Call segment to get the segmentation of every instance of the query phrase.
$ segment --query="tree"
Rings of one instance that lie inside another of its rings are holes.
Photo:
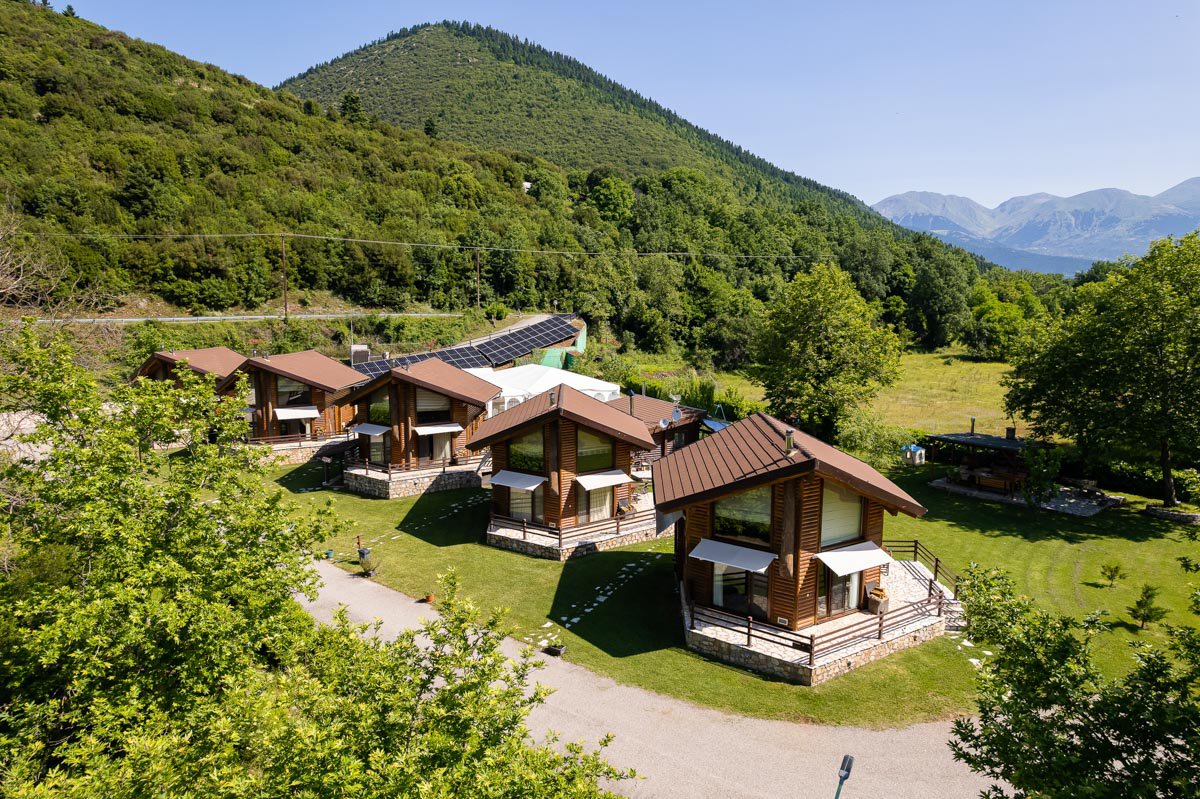
[[[364,121],[366,117],[362,102],[360,96],[354,93],[344,93],[341,98],[339,108],[341,116],[351,123],[358,123]]]
[[[634,194],[631,186],[619,177],[613,176],[607,176],[600,180],[597,185],[591,188],[588,193],[588,202],[599,211],[601,218],[618,225],[623,225],[631,219],[634,202]]]
[[[72,5],[68,4],[64,9],[63,16],[68,17],[76,17],[76,13]]]
[[[1147,255],[1127,270],[1113,272],[1105,281],[1086,284],[1079,289],[1078,308],[1061,321],[1044,325],[1022,341],[1011,358],[1013,368],[1006,380],[1006,409],[1030,420],[1038,434],[1072,438],[1088,451],[1107,446],[1144,446],[1157,451],[1162,478],[1162,495],[1165,506],[1178,504],[1172,472],[1175,450],[1200,444],[1200,355],[1200,238],[1195,232],[1176,241],[1169,238],[1153,242]]]
[[[531,746],[524,718],[547,694],[529,681],[536,664],[529,649],[512,661],[503,653],[503,615],[484,615],[458,596],[453,574],[442,583],[439,619],[387,642],[341,619],[331,627],[318,627],[294,602],[293,595],[312,592],[311,546],[330,533],[329,517],[301,515],[266,485],[263,453],[241,442],[247,427],[241,411],[245,397],[217,398],[213,380],[181,370],[181,383],[139,380],[102,397],[89,373],[73,364],[71,348],[60,334],[43,343],[35,326],[27,325],[4,346],[5,369],[0,375],[0,410],[31,409],[43,420],[30,438],[38,458],[1,464],[0,486],[8,511],[0,522],[5,557],[0,584],[0,793],[6,796],[133,797],[391,796],[599,797],[599,781],[629,776],[578,745]]]
[[[1125,799],[1129,797],[1194,799],[1200,791],[1200,630],[1191,627],[1169,628],[1170,651],[1134,646],[1135,666],[1121,679],[1105,679],[1095,665],[1091,641],[1104,627],[1095,613],[1080,621],[1048,612],[1016,593],[1012,580],[1002,572],[971,567],[958,587],[973,641],[995,653],[980,666],[976,717],[956,720],[951,745],[955,758],[997,783],[981,795],[995,799],[1011,796],[1017,799]]]
[[[849,410],[870,400],[883,387],[893,382],[898,372],[899,340],[895,333],[880,324],[877,314],[855,289],[847,273],[834,265],[816,264],[807,272],[798,273],[766,312],[755,345],[756,356],[751,375],[764,387],[766,398],[773,412],[794,422],[812,434],[828,439],[836,435],[837,425]]]
[[[1140,629],[1144,629],[1148,624],[1160,621],[1166,616],[1168,611],[1155,603],[1160,589],[1149,584],[1143,584],[1139,595],[1133,604],[1127,608],[1134,621],[1138,622]]]
[[[431,138],[437,138],[439,134],[439,126],[435,117],[430,116],[425,119],[423,127],[423,131],[425,135]]]
[[[1118,563],[1101,564],[1100,570],[1102,578],[1107,581],[1110,588],[1115,587],[1116,582],[1125,578],[1127,574],[1123,567]]]

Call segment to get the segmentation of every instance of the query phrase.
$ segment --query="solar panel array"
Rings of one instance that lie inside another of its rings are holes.
[[[510,332],[501,334],[475,345],[470,345],[365,362],[352,365],[356,370],[370,378],[375,378],[396,366],[414,363],[435,357],[459,368],[473,368],[499,366],[530,354],[536,349],[546,347],[576,336],[577,330],[571,324],[572,315],[554,317]]]

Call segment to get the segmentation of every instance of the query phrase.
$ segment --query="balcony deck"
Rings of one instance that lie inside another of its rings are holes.
[[[548,559],[565,560],[658,537],[652,494],[635,490],[629,510],[611,518],[567,528],[558,528],[493,514],[487,532],[487,541],[490,545]],[[664,534],[672,534],[669,528]]]

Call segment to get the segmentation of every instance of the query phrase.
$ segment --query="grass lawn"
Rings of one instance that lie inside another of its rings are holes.
[[[309,491],[320,484],[321,468],[312,464],[278,469],[272,475],[304,505],[332,502],[337,515],[352,525],[328,544],[346,568],[354,568],[354,536],[358,533],[383,561],[375,579],[414,597],[436,589],[437,576],[455,566],[465,594],[484,607],[507,607],[514,636],[535,643],[553,628],[567,644],[566,658],[617,680],[727,711],[759,717],[833,724],[897,726],[970,712],[974,673],[966,658],[980,654],[948,636],[876,662],[816,688],[796,686],[705,659],[684,649],[673,580],[669,538],[559,564],[488,547],[480,542],[487,518],[487,492],[465,490],[390,501],[367,499],[341,492]],[[1199,547],[1185,542],[1180,529],[1133,512],[1146,501],[1134,498],[1132,510],[1110,510],[1091,520],[956,497],[926,486],[936,466],[897,475],[901,484],[931,510],[925,518],[888,517],[885,535],[891,538],[918,538],[958,571],[972,560],[1009,569],[1022,589],[1051,609],[1076,616],[1098,609],[1109,609],[1113,629],[1101,636],[1098,649],[1100,664],[1112,675],[1129,666],[1129,641],[1163,642],[1161,624],[1138,633],[1129,623],[1126,610],[1143,581],[1162,587],[1159,603],[1171,610],[1167,621],[1185,621],[1187,588],[1175,558]],[[643,568],[589,615],[580,612],[624,567]],[[1099,565],[1119,561],[1131,576],[1111,589],[1101,584]],[[582,617],[569,631],[559,627],[562,619]],[[871,699],[871,713],[861,711],[865,696]]]
[[[487,519],[487,493],[469,489],[387,501],[362,498],[341,492],[302,491],[320,485],[321,467],[310,464],[276,469],[274,476],[300,503],[318,505],[331,501],[338,516],[354,524],[329,544],[346,568],[354,568],[356,533],[383,559],[376,580],[414,597],[436,589],[436,576],[456,567],[464,594],[484,607],[507,607],[514,636],[536,643],[549,629],[542,626],[551,620],[567,645],[566,658],[619,681],[724,710],[758,717],[837,724],[893,726],[946,717],[968,710],[972,688],[972,669],[952,639],[944,638],[884,659],[816,688],[797,686],[710,661],[684,649],[677,597],[672,593],[673,575],[669,538],[558,564],[488,547],[480,543]],[[589,615],[578,611],[626,565],[645,567]],[[558,622],[577,615],[584,619],[567,631]],[[862,713],[863,697],[871,697],[871,713]]]
[[[953,347],[930,353],[909,352],[902,356],[900,376],[895,384],[881,393],[872,406],[885,422],[891,425],[938,433],[965,431],[969,429],[971,415],[977,418],[976,431],[1003,435],[1005,427],[1011,423],[1003,414],[1003,390],[1000,381],[1009,368],[1006,364],[971,360],[966,357],[965,348]]]

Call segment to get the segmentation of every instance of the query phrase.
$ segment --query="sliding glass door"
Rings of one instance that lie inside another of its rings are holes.
[[[768,579],[766,575],[751,572],[720,564],[713,564],[713,605],[741,616],[747,616],[766,621],[769,615]]]
[[[817,581],[818,585],[817,606],[817,618],[829,618],[858,609],[861,597],[861,572],[843,576],[836,575],[822,564],[818,564]]]

